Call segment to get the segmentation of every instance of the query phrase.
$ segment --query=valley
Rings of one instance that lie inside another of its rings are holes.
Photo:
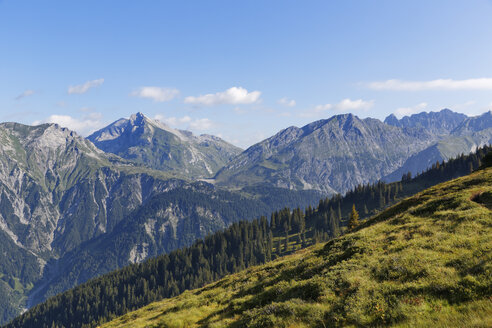
[[[243,151],[213,136],[195,136],[188,132],[173,129],[140,113],[113,123],[85,139],[70,130],[51,124],[32,127],[14,123],[1,124],[1,176],[0,231],[4,236],[0,241],[2,249],[0,289],[5,301],[0,308],[4,323],[22,311],[62,292],[108,272],[192,245],[196,240],[227,228],[236,222],[256,219],[286,208],[306,210],[326,197],[346,200],[332,206],[340,227],[345,226],[352,203],[357,202],[359,211],[364,218],[392,203],[433,184],[466,174],[480,165],[479,159],[485,155],[484,151],[463,168],[455,167],[449,176],[441,172],[441,177],[429,184],[429,180],[416,183],[417,189],[399,187],[398,182],[409,173],[414,175],[461,154],[476,150],[492,141],[492,124],[489,112],[477,118],[468,118],[448,110],[435,113],[424,113],[397,121],[388,118],[389,125],[374,119],[360,119],[353,115],[340,115],[299,128],[289,128]],[[334,234],[325,232],[331,215],[328,211],[326,222],[317,227],[310,222],[304,241],[292,245],[306,245],[330,239]],[[372,192],[371,200],[362,205],[357,194],[380,181],[397,182],[392,185],[379,185]],[[278,249],[286,237],[279,231],[274,232],[273,248]],[[301,237],[294,234],[288,238],[295,241]]]

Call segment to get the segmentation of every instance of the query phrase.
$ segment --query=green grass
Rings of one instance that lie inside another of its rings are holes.
[[[102,327],[322,327],[352,326],[356,327],[375,326],[418,327],[492,327],[492,167],[465,177],[436,186],[403,201],[363,223],[358,230],[324,244],[319,244],[261,266],[254,267],[197,290],[188,291],[177,297],[154,303],[106,323]]]

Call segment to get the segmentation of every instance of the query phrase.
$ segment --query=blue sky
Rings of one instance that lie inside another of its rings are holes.
[[[442,1],[351,1],[44,1],[0,0],[0,121],[14,121],[30,124],[54,120],[84,135],[113,121],[139,111],[179,128],[218,135],[239,146],[246,147],[291,125],[301,126],[315,120],[346,112],[383,119],[392,112],[398,115],[449,108],[472,116],[492,109],[492,0]]]

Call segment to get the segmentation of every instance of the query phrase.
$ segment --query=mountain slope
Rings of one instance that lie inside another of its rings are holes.
[[[301,204],[305,205],[318,200],[319,195],[308,193],[295,193],[293,200],[284,190],[276,190],[277,194],[284,194],[276,201],[249,198],[236,193],[217,189],[206,183],[198,182],[190,185],[185,185],[151,197],[147,202],[125,217],[110,232],[87,241],[66,254],[56,261],[52,261],[46,266],[44,279],[37,283],[38,288],[29,296],[30,306],[37,304],[58,293],[72,288],[93,278],[134,263],[138,263],[150,258],[189,246],[199,239],[228,227],[235,222],[259,217],[285,205]]]
[[[124,214],[128,213],[148,199],[151,195],[184,185],[185,181],[173,179],[163,173],[135,167],[111,154],[105,154],[88,141],[67,129],[51,124],[32,127],[13,123],[0,124],[0,189],[1,198],[0,217],[0,226],[18,246],[36,254],[41,257],[59,256],[82,242],[112,229]]]
[[[254,267],[197,290],[186,292],[177,297],[150,304],[140,310],[130,313],[101,326],[106,328],[113,327],[183,326],[204,327],[306,327],[394,325],[408,327],[420,326],[483,327],[492,325],[492,247],[492,167],[459,179],[433,187],[392,207],[366,222],[356,231],[322,245],[318,245],[262,266]]]
[[[474,133],[492,128],[492,111],[489,111],[484,114],[466,119],[451,132],[452,135],[460,136],[467,135]]]
[[[172,129],[159,121],[148,118],[141,113],[133,114],[129,119],[121,119],[94,133],[88,137],[97,147],[106,152],[112,153],[134,162],[154,169],[174,172],[188,178],[203,178],[212,176],[215,172],[233,157],[240,153],[241,149],[232,145],[217,137],[209,135],[194,136],[191,132]]]
[[[232,187],[267,183],[279,187],[294,189],[313,189],[328,193],[342,193],[358,185],[377,180],[399,168],[409,156],[426,148],[435,140],[431,134],[412,130],[406,131],[383,123],[378,120],[369,118],[362,120],[350,113],[315,122],[301,128],[291,127],[251,147],[235,158],[217,173],[215,179],[218,185]]]

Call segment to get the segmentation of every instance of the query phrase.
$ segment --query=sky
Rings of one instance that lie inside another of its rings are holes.
[[[72,129],[84,136],[120,118],[139,112],[176,128],[217,135],[234,144],[245,148],[290,126],[302,126],[313,121],[349,112],[358,116],[383,119],[392,112],[399,117],[423,111],[436,111],[447,108],[470,115],[476,115],[492,109],[492,0],[374,1],[361,0],[327,1],[254,0],[244,1],[121,1],[49,1],[0,0],[0,122],[13,121],[29,124],[55,122]]]

